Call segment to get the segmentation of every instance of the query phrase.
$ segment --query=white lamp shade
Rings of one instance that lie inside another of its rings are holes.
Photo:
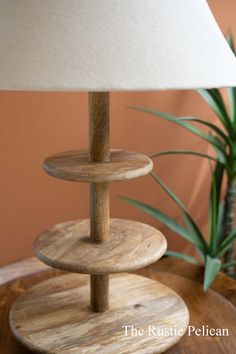
[[[0,89],[47,90],[80,90],[93,91],[179,89],[206,88],[226,86],[236,86],[236,60],[218,27],[205,0],[49,0],[0,0]]]

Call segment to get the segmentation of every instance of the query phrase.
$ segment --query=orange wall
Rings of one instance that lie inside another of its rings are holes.
[[[87,147],[88,142],[87,95],[83,93],[20,93],[1,92],[0,97],[0,115],[1,119],[0,140],[0,159],[1,169],[0,202],[1,207],[0,220],[1,229],[0,236],[0,265],[32,255],[32,244],[35,237],[40,231],[51,225],[68,220],[87,217],[89,212],[88,185],[61,181],[47,176],[42,170],[43,159],[53,153],[71,149]],[[207,152],[207,144],[169,123],[127,109],[131,105],[142,105],[151,106],[177,115],[186,114],[197,115],[210,121],[216,118],[194,91],[173,91],[157,93],[114,93],[111,97],[111,147],[134,150],[146,153],[167,149],[196,149]],[[198,158],[188,157],[162,157],[155,166],[156,171],[181,198],[188,207],[195,219],[207,234],[207,196],[210,176],[208,163]],[[149,176],[140,179],[113,184],[111,188],[111,215],[117,217],[130,218],[147,222],[160,228],[168,238],[169,248],[181,249],[185,248],[191,252],[188,245],[158,222],[146,216],[118,199],[119,195],[130,196],[152,204],[180,220],[180,212]],[[236,37],[236,0],[211,0],[209,3],[224,33],[232,29]]]

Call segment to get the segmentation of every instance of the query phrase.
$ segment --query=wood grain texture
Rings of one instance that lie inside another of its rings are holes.
[[[110,105],[110,96],[109,92],[89,92],[89,152],[90,160],[96,162],[102,162],[110,160],[110,121],[109,117]]]
[[[110,161],[110,121],[109,116],[110,100],[110,96],[108,92],[89,92],[89,161],[97,163],[102,163]],[[99,242],[101,243],[107,241],[109,237],[109,183],[94,183],[90,183],[90,242]],[[99,275],[95,274],[90,276],[90,300],[92,312],[103,312],[109,309],[109,275]]]
[[[152,277],[155,277],[154,272],[164,272],[168,271],[170,273],[183,276],[183,277],[194,281],[203,284],[204,278],[204,266],[197,266],[178,259],[175,259],[171,257],[163,257],[160,262],[156,263],[150,268],[152,271]],[[233,278],[226,276],[224,272],[219,272],[211,287],[215,292],[226,299],[230,302],[236,307],[236,282]],[[151,274],[145,272],[145,276],[146,275],[151,277]],[[143,273],[143,270],[138,273]]]
[[[203,273],[202,267],[190,264],[170,257],[163,258],[158,262],[138,272],[138,273],[165,283],[179,294],[188,305],[190,313],[190,325],[199,326],[203,324],[207,325],[211,328],[219,327],[224,328],[228,328],[230,332],[230,336],[226,337],[212,337],[184,336],[174,347],[167,350],[165,354],[229,354],[236,352],[236,328],[235,324],[236,312],[236,281],[226,276],[220,272],[212,285],[212,289],[204,293],[200,283],[200,278]],[[45,279],[51,278],[61,274],[62,272],[46,266],[35,258],[29,258],[0,268],[1,279],[6,281],[0,287],[0,354],[28,354],[33,353],[27,349],[16,341],[9,327],[8,320],[9,310],[15,299],[29,288]]]
[[[111,276],[111,286],[110,307],[109,311],[98,314],[92,312],[88,307],[89,283],[89,277],[85,275],[68,274],[48,280],[35,286],[19,297],[13,306],[10,315],[10,322],[12,329],[19,340],[32,350],[46,353],[65,354],[74,353],[83,354],[87,353],[112,354],[121,353],[125,354],[138,353],[142,354],[161,353],[176,343],[183,335],[189,323],[189,314],[186,306],[180,297],[170,289],[157,282],[144,277],[128,274]],[[148,326],[156,326],[164,330],[172,327],[182,331],[181,335],[175,336],[159,336],[149,335]],[[126,336],[123,325],[133,325],[137,328],[144,328],[144,336]]]
[[[89,236],[90,234],[90,224],[88,219],[75,222],[69,222],[57,225],[47,230],[39,235],[35,242],[34,248],[37,255],[43,262],[56,268],[73,272],[92,274],[100,274],[115,273],[134,270],[148,265],[156,261],[164,254],[167,245],[164,236],[156,229],[148,225],[139,222],[121,219],[110,219],[110,237],[109,241],[98,243],[90,242]]]
[[[84,150],[70,151],[56,154],[47,158],[44,162],[43,167],[46,172],[51,176],[70,181],[81,182],[102,183],[127,180],[143,176],[147,174],[152,170],[153,164],[151,159],[144,155],[139,153],[120,150],[111,150],[110,161],[102,162],[96,162],[90,161],[89,152]]]
[[[32,274],[39,273],[39,272],[52,269],[40,261],[35,257],[30,257],[32,258],[27,258],[18,262],[14,262],[2,267],[0,267],[0,286],[12,281],[15,279]]]
[[[91,308],[93,311],[98,313],[107,311],[109,307],[109,275],[107,274],[99,274],[93,275],[94,274],[90,275],[90,302]]]
[[[109,238],[109,183],[91,183],[90,186],[90,236],[92,241],[97,242],[107,241]]]

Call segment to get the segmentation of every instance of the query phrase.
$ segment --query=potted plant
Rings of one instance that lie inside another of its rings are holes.
[[[194,245],[199,256],[198,258],[168,250],[165,255],[173,256],[197,264],[204,264],[205,268],[204,277],[204,289],[206,290],[211,284],[219,271],[223,270],[229,275],[235,277],[234,268],[236,263],[233,252],[233,242],[236,237],[236,230],[234,222],[234,207],[236,192],[235,182],[236,178],[236,88],[228,88],[229,110],[221,92],[217,89],[209,89],[199,90],[200,94],[213,110],[220,122],[220,127],[210,122],[194,117],[175,117],[169,114],[152,109],[141,107],[130,107],[133,109],[150,114],[155,117],[162,118],[180,126],[208,142],[214,148],[216,156],[211,156],[194,151],[179,150],[158,152],[151,155],[152,158],[157,158],[161,156],[173,154],[191,154],[205,158],[214,163],[209,201],[209,213],[210,233],[207,241],[198,226],[190,215],[181,201],[168,187],[154,171],[150,174],[155,180],[175,202],[182,211],[184,227],[158,209],[134,199],[123,197],[128,203],[140,209],[146,213],[159,220],[182,237]],[[232,50],[235,52],[232,36],[229,34],[228,42]],[[205,126],[209,129],[209,133],[203,132],[199,126]],[[222,180],[226,177],[227,183],[226,189]]]

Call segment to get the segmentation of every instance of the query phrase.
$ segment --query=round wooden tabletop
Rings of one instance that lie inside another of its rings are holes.
[[[236,352],[236,282],[228,278],[222,274],[218,276],[211,289],[204,293],[200,283],[202,276],[202,268],[190,265],[183,262],[168,258],[166,258],[136,273],[143,275],[158,281],[170,287],[180,295],[187,305],[190,313],[190,327],[183,339],[165,353],[172,354],[200,354],[204,353],[213,354],[227,354]],[[63,272],[48,267],[35,258],[31,258],[0,268],[0,354],[26,354],[31,352],[16,342],[9,328],[8,319],[10,308],[15,299],[27,289],[33,285],[47,279],[63,274]],[[221,333],[225,336],[218,336],[216,330],[221,328]],[[211,330],[212,336],[207,334],[207,330]],[[193,331],[194,328],[199,331]]]

